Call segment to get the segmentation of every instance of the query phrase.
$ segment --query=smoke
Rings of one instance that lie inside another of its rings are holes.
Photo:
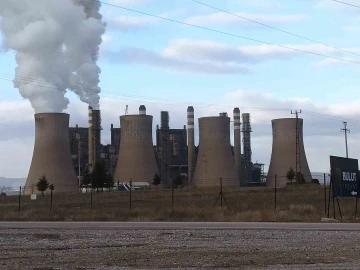
[[[36,113],[45,112],[63,112],[67,107],[70,101],[64,96],[68,88],[78,95],[80,99],[94,108],[98,108],[100,97],[99,76],[101,71],[97,64],[99,50],[106,25],[102,21],[100,11],[101,3],[91,0],[0,0],[0,27],[3,37],[3,49],[8,50],[15,50],[17,66],[15,72],[14,87],[19,89],[20,95],[29,100]]]

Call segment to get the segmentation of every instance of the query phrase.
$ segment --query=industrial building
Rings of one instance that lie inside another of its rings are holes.
[[[69,139],[69,115],[62,113],[40,113],[35,115],[35,141],[33,155],[31,165],[23,193],[27,195],[40,192],[36,189],[36,185],[41,177],[45,175],[45,176],[50,184],[54,185],[56,192],[72,192],[78,190],[78,178],[77,178],[73,167]]]
[[[158,168],[153,145],[152,128],[153,117],[149,115],[146,115],[146,109],[144,105],[141,105],[139,109],[139,115],[126,115],[120,116],[121,135],[120,148],[117,164],[114,176],[114,180],[122,183],[131,181],[136,182],[145,182],[152,184],[154,176],[158,172]]]
[[[306,157],[303,139],[303,119],[299,118],[285,118],[279,119],[272,120],[273,139],[271,160],[266,181],[267,186],[271,187],[275,186],[275,175],[276,177],[276,187],[285,187],[288,180],[287,181],[286,175],[290,167],[302,174],[307,182],[310,182],[312,178]]]
[[[231,148],[230,137],[230,119],[226,113],[220,113],[220,116],[214,117],[205,117],[199,118],[199,147],[194,176],[191,184],[196,187],[203,187],[220,186],[220,178],[222,178],[222,184],[225,186],[239,186],[239,179],[234,159]]]
[[[224,185],[234,185],[236,180],[238,186],[245,186],[257,184],[263,181],[263,166],[254,165],[251,160],[251,132],[250,117],[249,113],[240,114],[239,108],[233,109],[233,116],[234,128],[233,132],[234,140],[234,147],[230,143],[230,124],[226,125],[230,119],[224,112],[217,117],[201,118],[200,139],[203,145],[213,145],[208,147],[195,146],[194,124],[195,120],[194,108],[190,106],[187,110],[187,127],[176,129],[170,129],[170,117],[168,111],[161,111],[161,120],[156,129],[156,142],[154,147],[152,140],[152,116],[147,116],[145,106],[140,106],[139,115],[125,115],[120,117],[122,123],[128,127],[115,127],[112,123],[110,128],[111,144],[105,145],[99,144],[101,137],[101,124],[100,111],[89,108],[89,127],[73,127],[69,129],[69,140],[74,170],[77,175],[82,175],[85,168],[91,168],[90,162],[96,162],[100,160],[106,164],[108,172],[114,175],[117,181],[131,181],[122,178],[132,178],[132,181],[145,181],[140,179],[145,177],[147,182],[152,182],[154,171],[159,172],[163,188],[170,188],[172,180],[180,175],[184,176],[184,184],[189,186],[193,184],[196,168],[201,166],[200,159],[206,149],[217,148],[216,143],[223,146],[222,151],[226,152],[226,158],[235,169],[235,176],[231,168],[226,174],[235,179],[232,183],[224,181]],[[132,166],[125,165],[130,163],[130,159],[135,159],[134,148],[146,156],[150,155],[150,175],[146,177],[130,173],[131,170],[138,170],[133,166],[141,166],[131,161]],[[215,136],[205,136],[205,129],[210,128],[208,132],[212,133],[215,125],[221,130],[224,142],[220,143]],[[198,170],[195,186],[203,186],[199,171],[204,171],[204,168]],[[140,142],[139,135],[144,136],[146,143]],[[221,174],[229,169],[219,168]],[[153,165],[153,154],[154,153],[156,166]],[[262,170],[259,178],[258,168]],[[150,143],[152,148],[152,153],[150,154]],[[130,149],[129,145],[137,146]],[[243,124],[241,129],[241,115]],[[121,146],[126,147],[123,152]],[[197,155],[200,151],[199,161]],[[215,166],[219,166],[217,161]],[[214,172],[209,171],[209,175]]]
[[[156,135],[156,147],[157,161],[160,173],[161,178],[163,182],[163,186],[167,188],[171,187],[171,179],[174,179],[180,175],[187,175],[187,133],[186,126],[183,127],[183,129],[170,129],[169,122],[169,113],[164,110],[161,114],[161,127],[157,126]]]

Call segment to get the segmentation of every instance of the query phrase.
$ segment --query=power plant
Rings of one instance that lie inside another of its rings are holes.
[[[78,181],[73,166],[71,157],[69,139],[69,115],[62,113],[40,113],[35,115],[35,142],[32,160],[29,172],[24,190],[24,194],[30,195],[28,194],[38,193],[36,185],[41,177],[45,176],[49,183],[54,185],[56,192],[68,192],[77,191],[78,187]]]
[[[306,157],[303,139],[303,119],[298,118],[285,118],[279,119],[272,120],[273,141],[272,148],[271,160],[266,181],[267,186],[275,187],[275,175],[276,177],[276,187],[285,187],[287,182],[286,175],[290,168],[292,168],[300,174],[301,173],[307,182],[310,182],[312,178]]]
[[[153,145],[152,128],[153,116],[147,115],[145,106],[141,105],[139,109],[139,115],[124,115],[120,117],[121,135],[120,147],[118,159],[114,177],[115,182],[145,182],[152,184],[155,174],[158,173],[158,169]]]
[[[222,184],[225,186],[239,186],[239,179],[231,147],[230,138],[230,119],[226,113],[220,113],[220,116],[216,117],[207,117],[199,118],[199,130],[200,134],[199,139],[199,149],[197,157],[195,171],[192,183],[194,187],[203,187],[220,186],[220,178],[222,178]]]
[[[221,177],[223,186],[243,187],[264,185],[275,186],[275,174],[278,187],[285,187],[287,182],[286,175],[291,167],[307,181],[311,181],[311,176],[305,153],[303,141],[303,119],[289,118],[272,120],[273,136],[273,145],[270,165],[267,177],[262,163],[252,163],[250,114],[246,113],[240,114],[239,107],[233,108],[233,133],[234,143],[232,147],[230,136],[230,119],[226,113],[222,113],[218,116],[199,118],[199,145],[195,146],[195,110],[191,105],[187,109],[187,127],[171,129],[169,112],[161,110],[161,122],[156,129],[156,145],[153,141],[153,116],[146,114],[146,106],[140,105],[138,115],[127,115],[127,109],[125,115],[120,116],[120,127],[115,127],[111,123],[111,144],[101,145],[101,120],[100,111],[89,107],[89,127],[76,126],[69,129],[69,115],[62,113],[41,113],[35,115],[36,134],[33,158],[25,189],[26,194],[36,193],[36,185],[41,177],[45,175],[50,184],[54,184],[56,191],[76,191],[87,168],[91,171],[95,163],[102,161],[105,165],[107,172],[113,175],[115,183],[144,182],[151,186],[156,172],[160,175],[161,183],[164,188],[170,188],[174,180],[180,176],[184,179],[182,185],[198,187],[210,187],[219,186]]]

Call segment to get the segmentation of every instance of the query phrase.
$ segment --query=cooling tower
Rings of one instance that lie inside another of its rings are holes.
[[[194,108],[190,105],[187,110],[187,118],[188,138],[188,185],[191,185],[194,172],[195,158],[195,151],[194,132]]]
[[[234,124],[234,153],[235,165],[240,185],[244,185],[243,181],[241,158],[241,135],[240,124],[241,126],[240,117],[240,112],[239,108],[234,108],[233,112]]]
[[[232,152],[230,141],[230,118],[225,114],[220,114],[220,117],[209,117],[199,118],[199,131],[200,135],[199,144],[199,150],[196,163],[195,172],[193,179],[193,185],[197,187],[201,187],[220,186],[220,177],[222,177],[224,186],[239,186],[239,182]]]
[[[33,156],[29,172],[24,191],[27,196],[32,193],[39,193],[37,190],[36,185],[41,177],[45,175],[49,183],[54,185],[55,189],[55,192],[62,192],[77,191],[78,186],[78,182],[72,162],[69,141],[69,115],[62,113],[40,113],[35,115],[35,142]]]
[[[152,185],[154,176],[158,171],[154,149],[153,145],[152,130],[152,125],[153,117],[149,115],[146,115],[146,110],[144,105],[140,106],[139,115],[125,115],[120,117],[121,134],[120,149],[114,177],[115,182],[129,182],[130,180],[134,182],[147,182]]]
[[[89,128],[89,134],[88,132],[89,139],[88,141],[89,145],[88,149],[89,153],[89,159],[88,163],[90,168],[92,168],[94,164],[100,161],[101,157],[101,119],[100,110],[93,110],[93,108],[89,106],[88,108],[89,116],[88,114]]]
[[[286,118],[282,119],[278,119],[272,120],[273,140],[271,160],[266,181],[267,186],[275,187],[275,174],[277,177],[277,187],[285,187],[287,181],[286,175],[291,166],[296,171],[296,158],[297,154],[296,147],[296,118]],[[303,119],[298,118],[299,136],[299,148],[300,164],[298,162],[298,171],[300,171],[300,166],[301,164],[301,172],[307,182],[310,182],[312,178],[306,158],[303,140]]]

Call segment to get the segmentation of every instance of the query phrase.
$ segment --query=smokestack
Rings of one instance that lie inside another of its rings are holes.
[[[192,183],[193,176],[194,172],[195,158],[195,150],[194,131],[194,108],[190,105],[187,110],[187,118],[188,138],[188,185],[191,185]]]
[[[115,182],[128,183],[129,181],[136,182],[148,182],[152,186],[154,176],[158,171],[155,154],[153,146],[152,127],[153,116],[147,115],[124,115],[120,117],[121,134],[120,147],[117,164],[114,176]]]
[[[146,107],[143,105],[142,104],[139,108],[139,115],[146,115]]]
[[[233,112],[234,128],[234,153],[235,165],[239,181],[241,186],[244,183],[241,183],[243,178],[242,172],[241,157],[241,135],[240,124],[241,126],[240,117],[240,109],[238,108],[234,108]]]
[[[253,169],[252,164],[252,160],[251,139],[251,132],[252,132],[250,120],[250,114],[248,113],[244,113],[242,114],[243,124],[243,129],[242,127],[243,137],[244,157],[244,164],[245,166],[243,168],[245,172],[244,175],[243,179],[241,179],[243,183],[243,185],[246,185],[246,181],[251,183],[252,179],[252,171]]]
[[[273,140],[271,160],[266,181],[267,186],[274,187],[275,185],[275,175],[277,175],[277,187],[285,187],[287,180],[286,175],[291,166],[296,171],[296,118],[285,118],[283,119],[278,119],[272,120]],[[306,157],[303,139],[303,119],[299,118],[299,144],[300,156],[301,172],[307,182],[310,182],[312,178]],[[300,167],[298,164],[298,171],[300,171]]]
[[[100,161],[101,157],[101,119],[100,110],[95,110],[90,106],[88,107],[89,119],[89,141],[88,139],[89,147],[89,158],[88,163],[90,168],[92,168],[95,164],[96,163]]]
[[[42,113],[38,114],[35,114],[35,141],[33,155],[31,164],[24,190],[25,195],[29,195],[33,193],[39,193],[36,187],[36,185],[41,177],[45,175],[49,183],[54,185],[55,189],[55,192],[72,192],[77,191],[78,186],[78,182],[72,162],[69,140],[69,115],[62,113]]]
[[[220,187],[220,178],[222,178],[224,186],[239,186],[239,184],[230,142],[230,117],[219,116],[217,117],[204,117],[199,119],[199,128],[200,132],[199,149],[193,180],[193,185],[197,187]]]

